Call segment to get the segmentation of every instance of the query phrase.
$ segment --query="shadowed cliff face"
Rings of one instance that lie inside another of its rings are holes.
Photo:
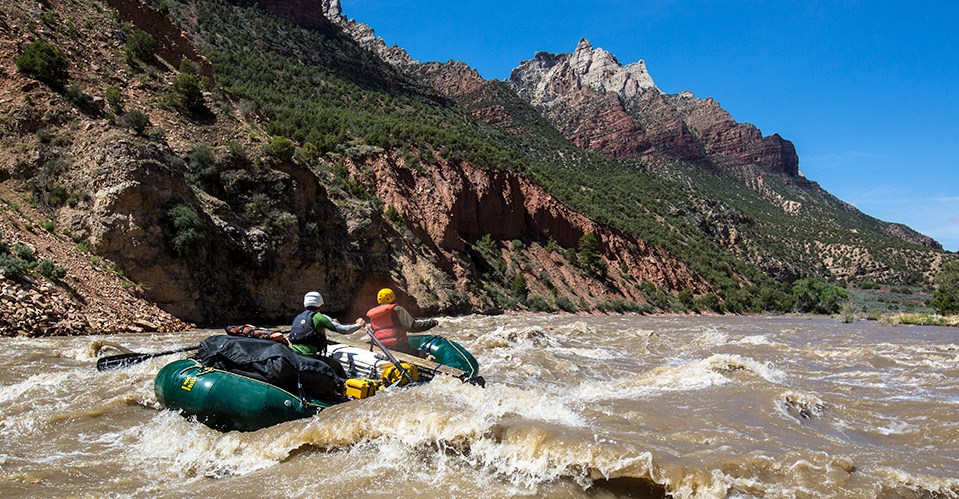
[[[95,141],[89,160],[78,165],[77,173],[93,197],[89,208],[73,212],[70,223],[75,233],[87,236],[91,250],[121,266],[129,277],[142,285],[152,301],[176,316],[199,324],[219,320],[274,320],[297,311],[302,293],[319,288],[326,296],[328,311],[346,310],[367,275],[387,272],[384,249],[375,220],[348,228],[346,217],[329,199],[312,171],[289,162],[255,170],[234,170],[223,173],[227,202],[189,188],[181,172],[182,162],[165,145],[145,143],[114,134]],[[200,217],[199,231],[205,236],[186,255],[178,256],[169,246],[176,229],[169,213],[174,206],[190,206]],[[272,200],[274,213],[299,213],[293,224],[267,233],[239,216],[258,195]]]
[[[106,0],[110,6],[118,11],[123,19],[152,35],[159,45],[158,55],[172,65],[177,66],[181,60],[188,59],[198,64],[201,74],[213,80],[214,76],[212,66],[187,37],[169,18],[148,5],[137,0]]]
[[[233,4],[242,5],[255,4],[279,18],[289,21],[306,28],[321,29],[332,29],[332,24],[325,14],[325,6],[330,0],[230,0]]]

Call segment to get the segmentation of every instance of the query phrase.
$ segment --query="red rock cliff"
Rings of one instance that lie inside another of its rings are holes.
[[[421,173],[403,166],[392,157],[382,157],[371,163],[375,194],[399,212],[420,235],[431,241],[445,254],[460,252],[487,233],[497,240],[543,241],[550,236],[565,248],[575,248],[581,236],[587,233],[594,233],[600,242],[602,257],[611,268],[622,269],[637,281],[648,281],[667,289],[676,291],[688,289],[696,293],[708,291],[709,285],[684,263],[660,248],[593,221],[563,205],[542,188],[522,176],[502,171],[477,169],[465,164],[438,164]],[[634,290],[618,289],[624,298],[635,299]]]

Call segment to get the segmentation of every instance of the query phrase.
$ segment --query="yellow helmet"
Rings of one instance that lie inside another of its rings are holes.
[[[389,288],[382,288],[377,294],[377,304],[392,303],[394,300],[394,292]]]

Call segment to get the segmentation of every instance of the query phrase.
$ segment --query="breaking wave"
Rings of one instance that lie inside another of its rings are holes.
[[[770,383],[778,384],[784,382],[786,374],[768,364],[737,355],[723,354],[714,354],[707,358],[686,362],[676,365],[658,367],[633,377],[612,381],[613,386],[607,381],[589,384],[581,387],[581,396],[591,399],[646,397],[666,392],[702,390],[713,386],[724,385],[742,376],[753,376]]]

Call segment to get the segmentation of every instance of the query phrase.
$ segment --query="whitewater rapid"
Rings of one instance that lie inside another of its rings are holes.
[[[107,341],[142,353],[190,346],[217,330],[174,334],[0,340],[7,354],[0,370],[0,496],[316,496],[561,497],[592,496],[763,497],[959,497],[959,335],[954,329],[838,322],[827,318],[686,317],[519,315],[443,318],[435,332],[460,342],[478,358],[486,388],[439,377],[426,386],[382,392],[370,399],[338,405],[315,416],[248,433],[220,433],[160,407],[153,392],[153,375],[176,356],[157,358],[121,371],[97,372],[95,352]]]

